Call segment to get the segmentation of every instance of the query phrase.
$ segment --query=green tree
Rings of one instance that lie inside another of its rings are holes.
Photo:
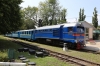
[[[65,8],[61,10],[61,20],[58,22],[62,23],[66,23],[66,18],[67,8],[66,10]]]
[[[92,18],[92,23],[93,25],[97,30],[98,26],[98,17],[97,19],[98,14],[96,13],[98,13],[96,9],[96,8],[95,6]],[[96,33],[94,35],[94,39],[98,39],[99,35],[100,34]]]
[[[60,7],[59,4],[58,0],[47,0],[43,2],[40,2],[39,7],[39,15],[42,20],[42,24],[45,25],[52,25],[65,22],[66,18],[66,11],[67,13],[66,9],[62,9],[61,5]],[[62,20],[64,21],[61,21]]]
[[[35,25],[37,25],[37,20],[38,8],[36,7],[32,7],[28,6],[28,7],[23,9],[22,12],[24,21],[25,25],[24,23],[25,26],[23,26],[27,28],[25,29],[31,29],[35,28]]]
[[[0,33],[4,34],[8,32],[15,31],[19,29],[20,29],[20,28],[22,25],[21,16],[19,4],[21,4],[22,0],[8,0],[10,1],[6,0],[0,0]]]
[[[78,21],[84,21],[86,17],[86,15],[84,15],[84,9],[81,9],[80,7],[79,17]]]
[[[97,19],[98,14],[96,13],[98,13],[96,9],[96,8],[95,6],[92,18],[92,23],[95,28],[99,27],[98,26],[98,17]]]
[[[45,2],[40,2],[39,5],[39,14],[40,20],[41,18],[43,22],[42,23],[43,27],[44,25],[48,25],[49,23],[48,18],[49,20],[49,15],[48,11],[49,13],[49,8],[47,3]]]

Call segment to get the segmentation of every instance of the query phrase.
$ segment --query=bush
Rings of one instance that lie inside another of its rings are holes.
[[[99,38],[99,33],[94,33],[93,36],[93,40],[98,40]]]
[[[0,61],[2,62],[6,62],[9,61],[8,57],[0,57]]]
[[[2,52],[0,52],[0,60],[1,62],[5,62],[9,61],[8,56],[6,51]]]

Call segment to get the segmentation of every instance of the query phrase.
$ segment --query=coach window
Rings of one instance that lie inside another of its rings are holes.
[[[26,34],[26,32],[23,33]]]
[[[26,33],[27,35],[27,30]]]
[[[23,33],[24,35],[24,32]]]
[[[28,35],[28,30],[27,33]]]
[[[36,34],[36,31],[35,32]]]
[[[35,32],[33,31],[29,32],[32,34]]]
[[[73,27],[68,27],[68,32],[73,32]]]
[[[28,33],[29,35],[29,30]]]
[[[41,31],[39,30],[35,31],[38,33]]]
[[[52,31],[52,29],[49,30]]]
[[[29,31],[27,31],[27,34],[29,34]]]
[[[29,34],[31,34],[31,31],[29,31]]]
[[[29,30],[28,33],[29,35]]]
[[[47,32],[47,28],[45,31]]]
[[[39,31],[42,32],[42,30]]]
[[[29,31],[29,34],[31,34],[31,31]]]
[[[39,31],[42,32],[42,30]]]
[[[25,32],[22,33],[25,34]]]

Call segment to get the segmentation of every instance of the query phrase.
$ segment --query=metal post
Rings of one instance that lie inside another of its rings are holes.
[[[64,43],[63,46],[63,51],[67,51],[68,50],[67,45],[67,43]]]
[[[86,34],[86,28],[84,28],[84,42],[86,45],[86,37],[87,39]]]

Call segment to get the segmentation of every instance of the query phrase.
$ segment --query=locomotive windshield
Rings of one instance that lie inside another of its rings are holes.
[[[77,28],[77,32],[80,32],[78,33],[82,32],[81,33],[84,32],[84,27],[78,26]]]

